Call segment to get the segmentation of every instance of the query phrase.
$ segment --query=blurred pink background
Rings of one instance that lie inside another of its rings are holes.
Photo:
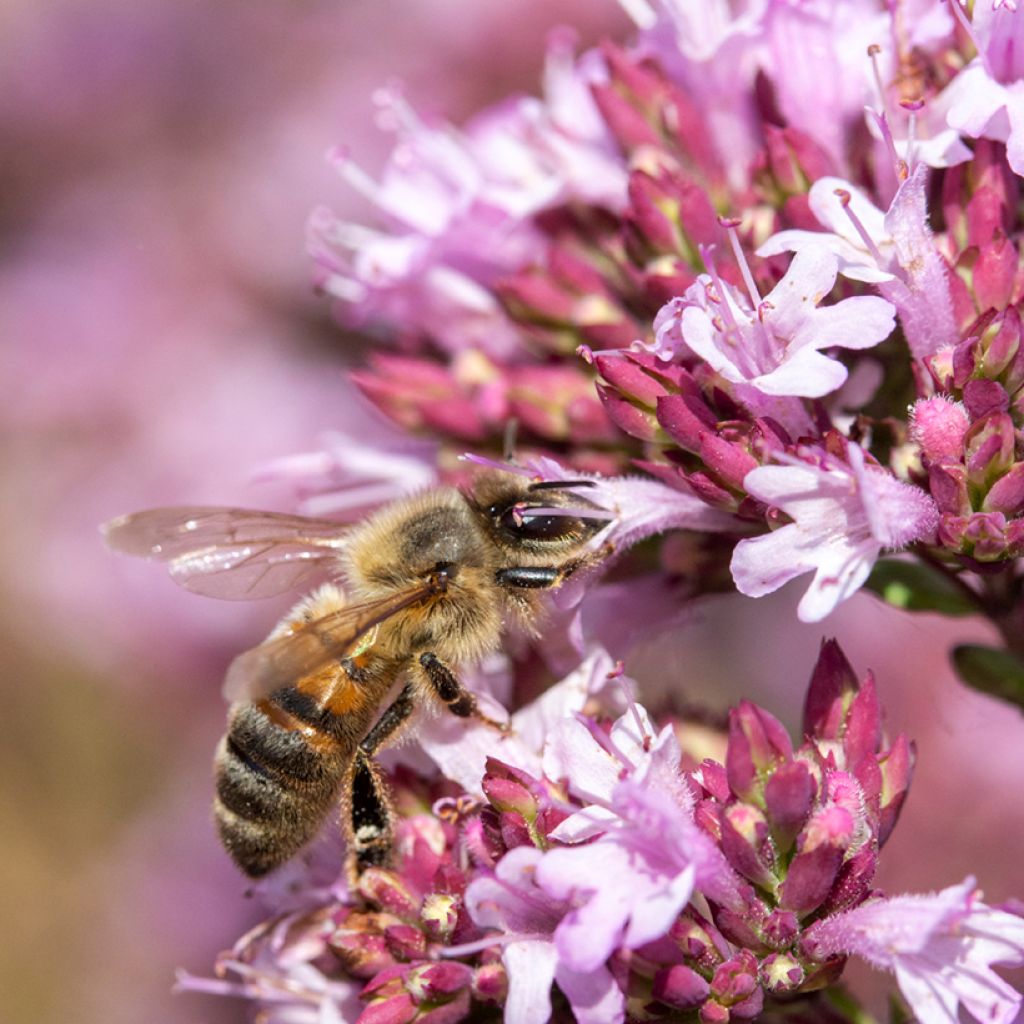
[[[117,559],[102,548],[96,525],[115,514],[156,504],[200,502],[282,505],[284,497],[247,481],[253,466],[313,446],[319,431],[344,426],[354,415],[342,370],[359,348],[329,321],[327,302],[312,295],[303,243],[305,217],[318,202],[355,213],[362,208],[323,160],[328,147],[344,142],[370,170],[378,168],[391,141],[373,126],[372,89],[398,75],[421,110],[446,112],[456,122],[507,91],[536,90],[546,32],[557,23],[574,24],[585,42],[626,31],[626,20],[612,0],[521,0],[511,3],[435,0],[180,3],[167,0],[8,2],[0,6],[0,431],[0,602],[0,654],[7,728],[0,748],[5,952],[0,971],[6,1019],[41,1024],[243,1020],[238,1003],[170,994],[176,966],[201,975],[258,914],[215,840],[208,818],[210,753],[224,725],[218,682],[231,656],[258,640],[280,613],[281,604],[221,604],[185,594],[156,567]],[[827,623],[859,671],[875,669],[893,730],[906,729],[919,743],[917,779],[879,880],[892,891],[943,887],[975,872],[992,902],[1024,893],[1023,743],[1020,715],[958,686],[946,665],[949,640],[985,636],[974,623],[900,615],[863,596]],[[823,631],[794,625],[797,588],[772,599],[713,601],[682,634],[627,666],[650,692],[669,679],[724,706],[741,695],[756,699],[796,729],[803,690]]]

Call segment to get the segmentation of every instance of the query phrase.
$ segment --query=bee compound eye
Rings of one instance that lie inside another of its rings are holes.
[[[529,540],[558,540],[578,535],[583,529],[583,523],[573,515],[557,515],[544,512],[534,513],[528,505],[518,503],[502,511],[497,517],[498,525],[504,530],[520,539]]]

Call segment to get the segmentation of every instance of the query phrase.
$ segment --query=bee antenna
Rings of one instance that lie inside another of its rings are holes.
[[[528,491],[534,491],[554,489],[569,489],[583,487],[592,487],[596,486],[596,481],[587,479],[580,479],[576,480],[560,480],[540,481],[532,484],[528,487]]]

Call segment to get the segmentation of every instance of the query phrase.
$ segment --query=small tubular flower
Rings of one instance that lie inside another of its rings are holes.
[[[932,498],[919,488],[901,482],[883,469],[866,464],[864,451],[852,442],[847,446],[848,464],[824,455],[816,462],[793,460],[781,465],[763,466],[751,471],[743,482],[751,495],[789,515],[794,521],[767,536],[742,540],[735,549],[730,569],[739,592],[755,597],[770,593],[797,576],[813,571],[814,579],[798,608],[798,617],[807,622],[819,621],[862,586],[882,550],[897,550],[932,533],[938,523],[938,510]]]
[[[903,994],[920,1024],[948,1024],[957,1020],[957,1007],[962,1004],[974,1019],[985,1024],[1013,1024],[1023,997],[990,969],[993,963],[1015,966],[1024,963],[1024,918],[982,903],[973,877],[961,883],[930,895],[911,895],[872,899],[858,907],[817,923],[804,935],[803,946],[817,958],[855,953],[876,968],[893,972]]]

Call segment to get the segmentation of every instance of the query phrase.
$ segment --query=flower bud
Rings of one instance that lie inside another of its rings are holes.
[[[482,965],[475,970],[472,983],[472,992],[474,999],[487,1003],[501,1005],[506,998],[508,987],[508,981],[506,969],[501,962],[497,962]]]
[[[724,810],[721,819],[721,846],[728,860],[739,873],[757,885],[769,889],[773,889],[776,881],[773,871],[774,859],[769,836],[768,824],[762,812],[756,807],[742,803],[735,803]]]
[[[432,1002],[443,1000],[466,988],[471,984],[473,972],[469,966],[453,960],[443,960],[424,964],[411,968],[406,977],[406,987],[417,1003]]]
[[[782,761],[791,759],[793,752],[788,734],[780,722],[767,712],[748,701],[741,701],[738,707],[730,711],[728,747],[726,757],[726,767],[730,788],[740,799],[751,800],[759,788],[758,780],[766,775]]]
[[[391,926],[385,929],[384,936],[388,949],[396,959],[407,961],[419,959],[424,956],[426,949],[426,940],[422,931],[414,926],[403,924]]]
[[[759,977],[764,988],[771,994],[780,994],[798,990],[805,978],[805,970],[798,960],[788,954],[782,953],[773,953],[762,960],[759,969]]]
[[[687,966],[679,964],[659,970],[655,976],[652,988],[652,996],[659,1001],[679,1009],[691,1009],[701,1005],[710,993],[710,985],[701,975]]]
[[[418,918],[419,902],[399,875],[393,871],[377,867],[371,867],[362,872],[358,880],[358,889],[363,898],[402,919],[411,922]]]
[[[711,984],[711,993],[720,1002],[727,1005],[741,1002],[749,997],[758,987],[758,966],[756,958],[749,950],[741,950],[736,955],[722,963],[715,971]]]
[[[916,401],[911,414],[911,435],[928,461],[933,462],[948,459],[959,459],[962,455],[964,438],[971,422],[963,405],[943,396]]]

